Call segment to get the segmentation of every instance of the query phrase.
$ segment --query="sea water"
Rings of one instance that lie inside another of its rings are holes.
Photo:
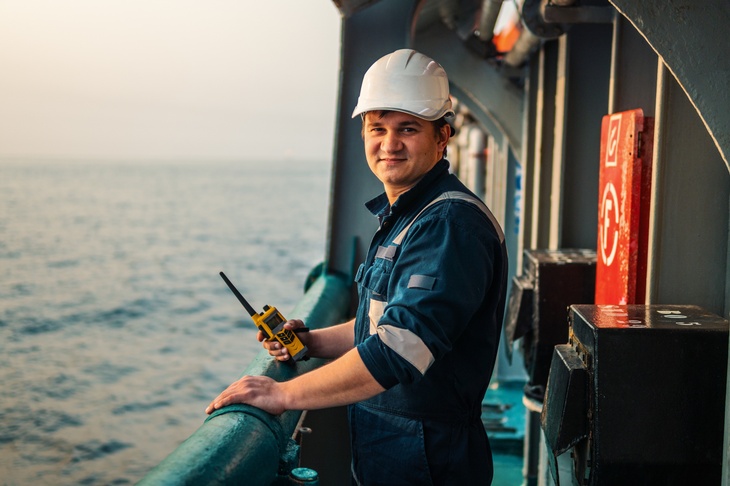
[[[329,187],[329,162],[167,162],[0,160],[0,485],[134,484],[204,422],[206,405],[224,388],[238,377],[260,349],[251,320],[218,274],[223,270],[255,308],[274,304],[286,315],[300,299],[308,272],[324,258]]]

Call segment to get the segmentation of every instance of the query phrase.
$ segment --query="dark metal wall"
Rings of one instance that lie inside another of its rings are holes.
[[[564,248],[595,248],[597,239],[597,226],[598,176],[600,149],[600,119],[606,114],[608,105],[609,79],[612,28],[611,24],[586,24],[573,26],[567,34],[567,57],[566,76],[568,80],[566,105],[562,217],[560,246]]]
[[[637,2],[632,0],[610,0],[620,13],[636,28],[663,60],[689,98],[710,134],[722,157],[728,170],[730,170],[730,109],[730,92],[727,88],[727,81],[730,77],[730,58],[726,40],[727,28],[730,23],[730,4],[725,0],[704,0],[700,2],[689,0],[657,0]]]

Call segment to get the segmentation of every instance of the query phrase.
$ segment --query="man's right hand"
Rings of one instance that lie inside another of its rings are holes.
[[[269,354],[279,361],[286,361],[291,358],[287,349],[287,348],[280,344],[276,339],[269,340],[265,340],[265,336],[260,330],[257,335],[257,339],[262,343],[264,348],[268,350]],[[284,328],[288,329],[294,332],[298,329],[305,327],[303,321],[298,319],[291,319],[284,324]],[[296,334],[305,346],[309,343],[306,334],[301,332]]]

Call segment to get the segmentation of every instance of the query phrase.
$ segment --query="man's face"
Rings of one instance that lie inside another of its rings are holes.
[[[384,185],[386,193],[392,204],[399,195],[411,188],[439,161],[450,135],[448,124],[437,133],[432,123],[405,113],[390,111],[381,116],[382,112],[369,112],[364,116],[363,137],[366,156],[370,169]]]

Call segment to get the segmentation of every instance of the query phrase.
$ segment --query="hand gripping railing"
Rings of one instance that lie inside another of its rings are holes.
[[[198,429],[140,481],[138,485],[197,485],[234,484],[269,485],[278,483],[296,465],[298,446],[291,440],[301,415],[302,411],[288,411],[278,416],[271,415],[257,408],[246,405],[233,405],[219,410],[210,415]],[[347,280],[339,276],[323,274],[310,287],[290,315],[303,320],[312,329],[325,327],[341,322],[345,319],[349,304],[350,294]],[[294,366],[278,362],[262,350],[244,372],[245,375],[266,375],[277,381],[284,381],[321,366],[326,361],[315,359],[299,362]]]

